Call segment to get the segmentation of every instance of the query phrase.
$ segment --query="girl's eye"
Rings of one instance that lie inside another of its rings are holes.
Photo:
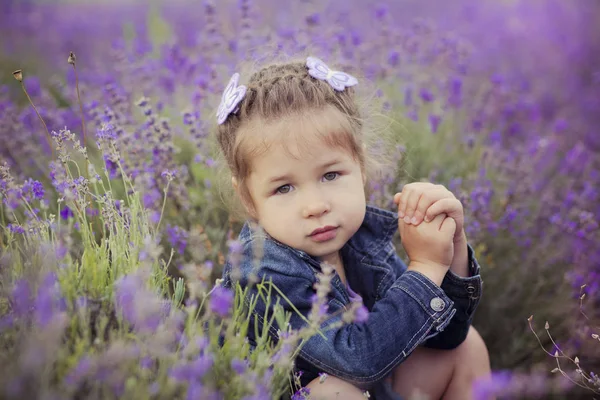
[[[286,184],[276,189],[276,193],[283,194],[289,193],[291,190],[291,186],[288,184]]]
[[[329,172],[324,175],[324,179],[328,181],[331,181],[337,178],[339,174],[336,172]]]

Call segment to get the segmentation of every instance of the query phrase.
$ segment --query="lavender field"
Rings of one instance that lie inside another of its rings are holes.
[[[285,332],[277,344],[264,339],[252,354],[244,335],[248,327],[239,287],[235,293],[216,284],[226,258],[238,262],[241,250],[236,238],[243,221],[231,211],[222,189],[228,182],[214,139],[215,113],[224,87],[232,73],[262,62],[314,55],[360,78],[360,86],[368,89],[382,129],[394,136],[397,167],[369,183],[369,202],[394,211],[392,196],[410,182],[424,180],[445,185],[464,203],[467,235],[481,265],[484,295],[473,322],[489,348],[494,378],[476,384],[477,399],[591,399],[600,394],[600,294],[600,4],[593,0],[524,0],[276,1],[272,0],[72,1],[2,0],[0,8],[0,399],[236,399],[305,398],[291,374],[299,343],[317,332],[313,329]],[[279,311],[277,321],[282,327],[288,316]]]

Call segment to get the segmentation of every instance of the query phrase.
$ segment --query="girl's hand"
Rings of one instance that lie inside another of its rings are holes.
[[[423,221],[427,222],[431,221],[437,216],[441,214],[445,214],[456,222],[456,232],[454,236],[455,243],[463,239],[464,215],[463,207],[460,201],[447,189],[443,185],[421,182],[416,182],[405,185],[402,191],[394,195],[394,203],[398,205],[398,215],[405,223],[417,226]]]
[[[453,239],[456,227],[455,221],[444,214],[440,214],[431,221],[418,226],[410,224],[406,224],[402,219],[398,221],[400,235],[404,249],[410,260],[409,269],[414,269],[426,275],[435,282],[440,285],[449,268],[454,257],[454,248]]]

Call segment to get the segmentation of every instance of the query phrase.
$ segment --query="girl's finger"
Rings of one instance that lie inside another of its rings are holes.
[[[444,219],[440,227],[440,231],[447,233],[449,237],[453,237],[455,233],[456,229],[456,223],[454,219],[449,217]]]
[[[414,223],[412,219],[414,215],[415,210],[418,204],[423,192],[419,190],[420,191],[411,191],[406,201],[406,207],[404,213],[404,221],[408,224]]]
[[[459,217],[462,213],[462,205],[458,199],[452,198],[444,198],[435,202],[429,207],[427,209],[425,213],[425,221],[427,222],[432,220],[438,215],[442,213],[446,213],[449,217],[454,218]]]
[[[404,187],[402,192],[399,193],[398,202],[398,214],[399,218],[403,219],[405,217],[405,213],[407,204],[407,201],[409,197],[411,192],[410,188],[409,188]]]
[[[441,187],[426,191],[421,196],[414,212],[412,223],[415,225],[419,225],[425,218],[427,209],[433,204],[441,199],[448,198],[448,192],[444,187]]]

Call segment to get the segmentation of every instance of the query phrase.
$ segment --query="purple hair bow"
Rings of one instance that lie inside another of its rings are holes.
[[[317,58],[313,57],[308,57],[307,60],[308,73],[314,78],[326,81],[337,91],[342,91],[347,87],[353,86],[358,84],[358,80],[354,77],[344,72],[331,70],[324,62]]]
[[[216,114],[218,125],[223,124],[231,113],[236,113],[239,109],[238,105],[244,97],[246,93],[247,87],[243,85],[238,86],[240,76],[239,73],[234,73],[225,89],[219,106]]]

